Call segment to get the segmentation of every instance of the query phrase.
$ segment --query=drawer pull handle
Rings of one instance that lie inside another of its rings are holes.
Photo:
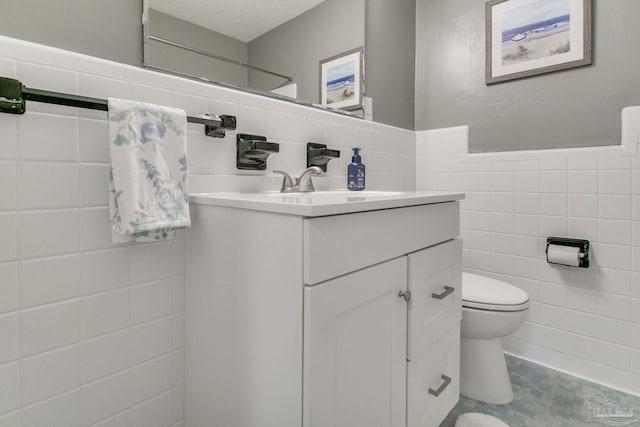
[[[443,374],[442,376],[441,374],[441,379],[445,381],[439,386],[437,390],[435,390],[431,388],[428,389],[429,394],[434,395],[432,396],[438,397],[446,388],[451,382],[451,378]]]
[[[447,296],[455,291],[455,288],[449,286],[445,286],[444,288],[445,290],[444,292],[440,294],[432,293],[432,297],[436,299],[442,300],[443,299]]]

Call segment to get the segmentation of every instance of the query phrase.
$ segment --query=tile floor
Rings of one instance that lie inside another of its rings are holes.
[[[439,427],[452,427],[460,414],[468,412],[478,412],[493,415],[513,427],[568,427],[608,425],[619,426],[640,426],[640,397],[631,395],[514,357],[506,355],[506,359],[512,382],[515,398],[510,405],[491,405],[461,396],[460,401]],[[591,418],[597,408],[602,415],[598,418]],[[613,417],[613,412],[619,416]]]

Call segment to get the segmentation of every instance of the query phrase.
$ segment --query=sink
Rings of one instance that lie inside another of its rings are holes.
[[[465,194],[459,193],[423,191],[382,191],[368,190],[360,191],[338,190],[330,190],[305,193],[281,193],[277,191],[247,192],[208,193],[190,194],[191,203],[239,208],[312,217],[350,213],[434,203],[463,199]]]

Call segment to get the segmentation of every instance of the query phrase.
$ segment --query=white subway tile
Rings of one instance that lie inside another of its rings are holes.
[[[491,214],[493,226],[492,224],[492,231],[499,233],[514,233],[515,221],[514,214],[508,213],[501,213],[495,212]]]
[[[626,321],[630,320],[630,314],[631,302],[628,297],[613,294],[603,293],[599,293],[598,298],[598,315],[608,317],[615,319]]]
[[[631,371],[637,374],[640,374],[640,351],[635,350],[631,350],[630,353],[630,367]]]
[[[514,192],[514,172],[491,172],[491,191],[498,192]]]
[[[628,220],[632,218],[632,200],[631,196],[605,195],[599,195],[599,218]]]
[[[630,271],[622,270],[616,270],[604,268],[599,269],[598,279],[599,289],[604,292],[618,294],[628,296],[630,295],[631,289],[632,273]]]
[[[6,58],[0,58],[0,74],[4,77],[16,79],[17,75],[17,61],[12,59]]]
[[[165,356],[145,363],[132,368],[132,404],[135,405],[171,389],[172,385],[172,355]]]
[[[512,234],[492,233],[491,236],[491,251],[506,254],[513,254],[514,250],[514,237]]]
[[[81,162],[105,163],[109,163],[109,147],[108,126],[106,120],[101,120],[85,118],[79,118],[79,158]]]
[[[242,118],[238,122],[237,133],[245,133],[261,135],[265,135],[265,113],[263,109],[240,104],[238,107],[238,115]],[[351,136],[350,140],[354,140]]]
[[[3,142],[0,146],[0,159],[5,160],[16,160],[18,133],[18,117],[12,114],[2,114],[0,117],[0,136],[2,134]]]
[[[599,344],[598,340],[575,334],[567,333],[565,337],[566,341],[567,353],[578,357],[582,359],[593,361],[597,361],[597,348]]]
[[[568,225],[567,216],[548,216],[542,215],[539,217],[540,225],[540,235],[545,237],[552,236],[563,236],[567,235]]]
[[[514,217],[514,233],[517,234],[527,236],[539,236],[539,215],[527,215],[515,214]]]
[[[84,426],[89,426],[99,421],[117,414],[130,407],[131,385],[131,375],[129,370],[102,379],[82,387],[81,392],[82,406],[81,415]]]
[[[20,311],[20,332],[21,356],[27,356],[75,343],[79,341],[80,329],[79,300],[75,299],[70,301],[41,306]]]
[[[119,290],[103,293],[94,296],[82,298],[81,303],[81,322],[82,338],[87,339],[128,327],[130,324],[130,290],[126,288]]]
[[[22,427],[60,426],[71,427],[79,427],[82,425],[80,419],[80,390],[74,390],[67,393],[63,393],[46,400],[24,408],[21,411]]]
[[[78,157],[78,118],[47,114],[29,112],[20,117],[18,123],[19,159],[50,161],[76,161]]]
[[[540,171],[564,171],[568,169],[568,159],[560,157],[558,158],[546,158],[540,160]]]
[[[36,163],[30,162],[20,164],[18,168],[18,205],[20,209],[44,209],[78,207],[78,168],[77,164],[59,163]]]
[[[567,308],[573,310],[585,313],[594,314],[598,313],[598,293],[593,291],[581,289],[573,287],[569,287],[567,291]]]
[[[185,316],[185,312],[175,314],[172,319],[172,349],[177,350],[185,347],[185,337],[186,333]]]
[[[631,347],[638,349],[640,349],[640,323],[631,323],[630,326],[630,343]]]
[[[568,217],[598,218],[599,212],[599,206],[602,211],[602,205],[599,205],[598,195],[576,194],[568,194]]]
[[[496,212],[507,213],[514,213],[514,197],[513,193],[492,193],[492,211]]]
[[[539,279],[539,261],[537,258],[523,257],[519,257],[517,256],[513,258],[514,266],[514,271],[521,277],[532,279]]]
[[[80,222],[79,226],[80,240],[80,245],[82,250],[89,250],[109,248],[115,248],[122,247],[124,244],[116,244],[112,243],[111,225],[110,218],[109,208],[88,208],[80,209]]]
[[[567,194],[540,193],[540,215],[559,216],[566,216],[568,211],[568,203]]]
[[[81,364],[80,366],[82,383],[85,384],[118,372],[126,370],[130,365],[131,334],[129,329],[125,329],[117,332],[101,336],[97,338],[85,341],[80,344],[80,350]]]
[[[184,275],[180,277],[173,277],[173,294],[172,299],[173,309],[173,313],[179,313],[185,311],[185,280]]]
[[[18,64],[18,72],[23,83],[28,87],[60,92],[67,92],[73,94],[78,94],[78,73],[73,71],[60,69],[60,68],[20,61]],[[29,108],[32,107],[32,103],[29,103]],[[39,103],[33,103],[34,105]]]
[[[515,235],[514,238],[514,255],[534,258],[538,258],[543,255],[539,250],[540,242],[538,237]]]
[[[559,307],[542,303],[537,304],[537,323],[558,329],[562,329],[565,330],[567,327],[567,320],[566,309],[563,307]]]
[[[20,354],[19,349],[19,322],[17,313],[10,313],[8,314],[0,315],[0,342],[2,342],[2,346],[0,346],[0,364],[6,363],[18,359]]]
[[[568,187],[568,179],[566,170],[560,170],[558,171],[541,171],[539,175],[540,179],[540,193],[562,193],[566,194]]]
[[[183,348],[172,353],[172,361],[173,367],[172,382],[173,386],[183,385],[185,380],[185,353]],[[640,349],[640,343],[639,346]]]
[[[17,205],[16,200],[17,184],[16,167],[15,163],[3,162],[0,161],[0,193],[3,197],[0,197],[0,211],[4,211],[15,210]]]
[[[599,170],[611,170],[632,169],[632,157],[599,157]]]
[[[490,173],[484,172],[475,172],[468,174],[468,191],[483,192],[488,192],[492,191],[491,184],[492,177]]]
[[[630,221],[606,220],[599,220],[599,242],[618,245],[631,245],[632,230]]]
[[[568,224],[567,235],[576,238],[589,240],[593,244],[598,241],[598,230],[599,222],[597,219],[585,218],[570,218],[568,220]],[[590,247],[593,249],[595,245]]]
[[[22,404],[25,405],[31,404],[48,397],[76,388],[80,385],[79,356],[79,349],[77,345],[67,347],[52,351],[28,358],[22,358],[20,367],[22,390]]]
[[[635,220],[640,220],[640,196],[633,196],[632,203],[632,219]]]
[[[608,268],[623,270],[631,270],[632,263],[631,262],[631,247],[627,246],[604,244],[599,244],[594,250],[594,254],[600,266]]]
[[[79,76],[79,85],[80,93],[84,96],[106,99],[111,97],[125,99],[129,98],[129,87],[128,82],[90,74],[80,73]]]
[[[172,103],[173,96],[171,91],[158,87],[157,87],[135,83],[130,83],[130,89],[129,96],[131,100],[160,105],[161,106],[170,106]]]
[[[598,339],[625,346],[630,346],[630,324],[627,322],[600,316],[598,319]]]
[[[538,215],[540,212],[540,195],[537,193],[516,193],[514,197],[514,212],[520,214],[525,214]]]
[[[18,254],[17,221],[17,215],[14,213],[0,213],[0,262],[7,261],[11,261],[16,259]]]
[[[81,295],[79,264],[78,255],[71,255],[19,262],[19,275],[20,305],[24,308],[76,298]]]
[[[305,143],[307,138],[307,124],[306,120],[298,116],[267,110],[265,113],[265,135],[269,136],[270,140],[278,142],[284,141],[301,143]],[[363,146],[363,153],[364,155],[369,146]]]
[[[597,336],[597,331],[598,319],[597,315],[568,309],[567,312],[567,330],[574,333],[585,336],[596,338]]]
[[[80,255],[81,263],[80,272],[81,270],[82,291],[83,295],[89,295],[105,291],[118,289],[129,285],[130,257],[130,252],[128,247],[119,249],[91,252],[85,252]]]
[[[632,298],[630,299],[631,311],[631,321],[637,324],[640,324],[640,299],[636,298]]]
[[[109,202],[109,165],[95,164],[90,165],[84,164],[80,166],[79,196],[80,206],[84,207],[95,206],[108,206]]]
[[[132,287],[131,291],[132,307],[132,324],[138,324],[169,315],[172,313],[172,298],[173,284],[171,279],[168,279],[160,281]]]
[[[172,276],[171,247],[171,241],[166,243],[139,245],[133,246],[131,250],[131,278],[133,284],[145,283],[169,278]]]
[[[0,314],[16,310],[18,307],[18,272],[17,263],[0,263]]]
[[[598,170],[573,170],[568,172],[568,181],[567,192],[574,194],[598,194]]]
[[[630,366],[630,348],[601,341],[597,345],[597,361],[605,365],[615,368],[628,371]]]
[[[0,384],[3,384],[0,388],[0,414],[4,414],[19,408],[20,404],[21,387],[20,380],[20,372],[19,363],[15,361],[15,363],[0,365]]]
[[[538,171],[520,171],[515,173],[514,190],[521,193],[538,193],[540,190],[540,176]]]
[[[173,399],[172,392],[170,391],[132,408],[132,424],[137,427],[149,427],[170,426],[172,423],[172,415]]]
[[[632,170],[619,170],[615,171],[599,171],[599,194],[628,195],[632,194]]]
[[[154,358],[170,353],[172,348],[172,320],[169,316],[154,321],[137,326],[131,328],[132,340],[132,347],[131,364],[135,365]]]
[[[491,161],[491,170],[494,171],[513,171],[515,170],[515,166],[514,161],[510,160],[499,160],[495,161]]]
[[[185,386],[181,386],[173,389],[173,422],[176,423],[182,424],[182,420],[184,419],[185,409]],[[178,427],[177,425],[174,427]]]
[[[559,285],[551,283],[544,282],[540,282],[539,288],[539,292],[538,301],[544,303],[560,307],[564,307],[568,306],[568,300],[570,299],[567,295],[567,287],[564,285]],[[571,291],[571,288],[568,289]]]
[[[76,252],[79,246],[78,229],[78,209],[71,210],[24,212],[20,214],[19,243],[19,254],[21,258],[28,258],[58,255]]]
[[[91,426],[92,427],[136,427],[131,424],[131,410],[127,410],[122,412]]]

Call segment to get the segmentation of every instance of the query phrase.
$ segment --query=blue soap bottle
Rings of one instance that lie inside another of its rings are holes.
[[[348,165],[347,172],[347,189],[354,191],[361,191],[365,189],[365,166],[366,165],[362,164],[359,147],[354,147],[353,150],[352,162]]]

